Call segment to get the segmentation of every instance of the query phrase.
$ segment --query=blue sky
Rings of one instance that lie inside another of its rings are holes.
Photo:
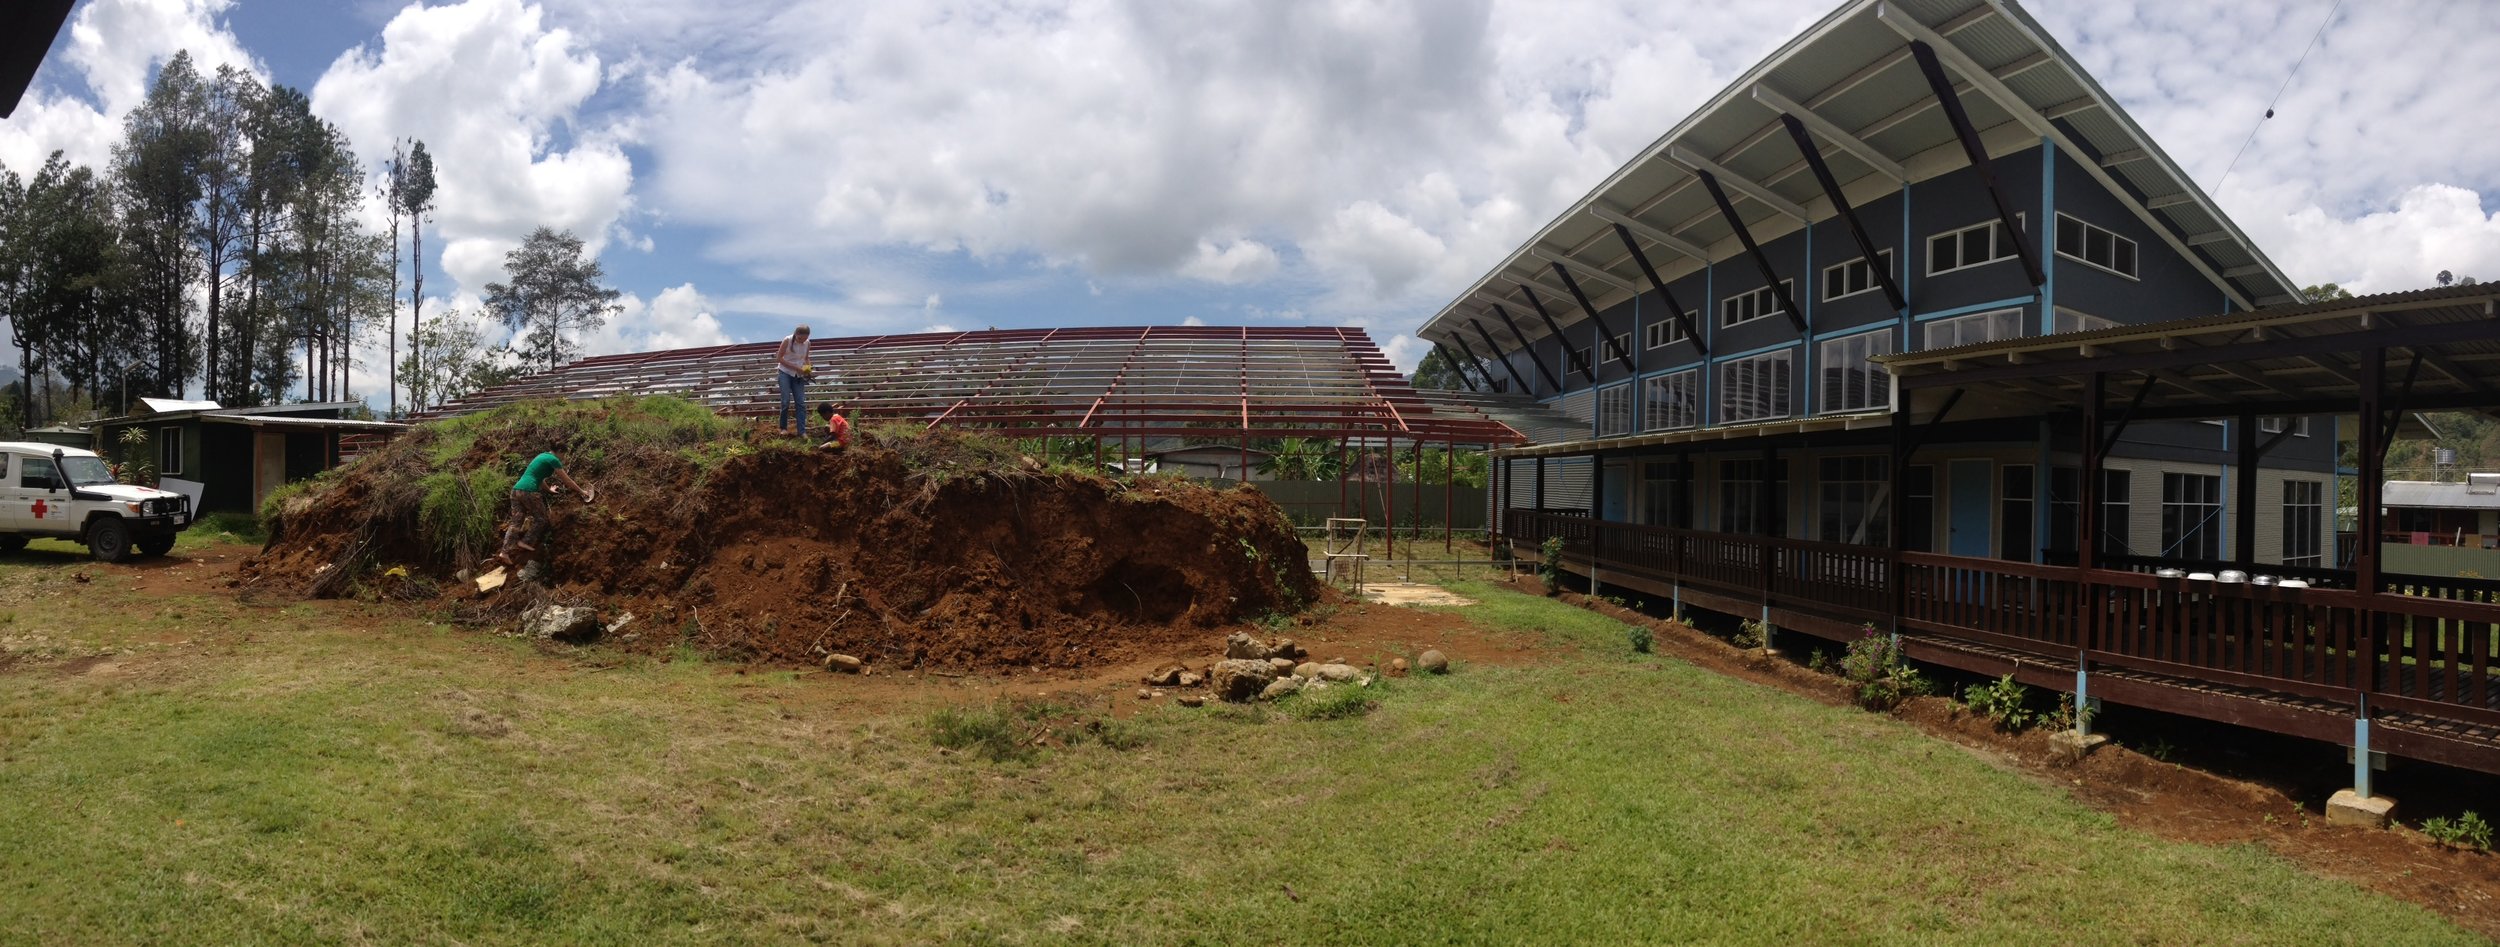
[[[303,89],[371,162],[399,135],[426,139],[445,180],[426,243],[429,312],[469,309],[517,239],[539,224],[570,228],[592,242],[629,309],[590,344],[601,352],[773,338],[801,319],[828,335],[1023,326],[1161,323],[1363,325],[1406,366],[1425,350],[1406,334],[1539,226],[1832,4],[1826,0],[1744,3],[1463,0],[1161,3],[1144,0],[937,0],[917,4],[645,0],[474,0],[426,5],[375,0],[83,0],[15,118],[0,122],[0,163],[29,169],[53,148],[99,164],[151,71],[177,48]],[[2221,175],[2333,2],[2042,2],[2028,7],[2294,279],[2380,291],[2423,286],[2439,268],[2500,278],[2500,160],[2483,140],[2500,84],[2480,40],[2500,32],[2500,5],[2389,1],[2345,5],[2227,181]]]

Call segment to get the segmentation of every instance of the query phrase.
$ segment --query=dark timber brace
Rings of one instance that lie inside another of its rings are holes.
[[[1522,376],[1508,359],[1503,359],[1499,362],[1516,384],[1523,395],[1533,395],[1534,387]],[[1499,353],[1500,347],[1478,320],[1471,319],[1468,324],[1474,328],[1487,344],[1489,350]],[[1465,347],[1463,337],[1459,342]],[[1534,360],[1531,354],[1529,359]]]
[[[1869,267],[1873,271],[1891,306],[1896,310],[1906,309],[1908,304],[1889,267],[1879,265],[1879,250],[1846,198],[1812,138],[1801,122],[1792,115],[1781,113],[1780,118],[1827,197],[1838,211]]]
[[[1696,327],[1687,316],[1685,308],[1679,304],[1655,270],[1651,262],[1640,248],[1628,228],[1618,223],[1611,226],[1627,249],[1643,275],[1669,308],[1672,317],[1682,330],[1686,341],[1693,345],[1703,357],[1709,355],[1708,349]]]
[[[1583,376],[1595,381],[1593,366],[1580,357],[1557,322],[1550,314],[1532,287],[1523,283],[1516,286],[1556,339],[1565,357]]]
[[[1533,347],[1517,323],[1502,305],[1495,303],[1491,307],[1519,341],[1521,354],[1525,355],[1541,376],[1555,392],[1560,392],[1563,386],[1553,373],[1533,354]],[[1558,344],[1563,342],[1557,330]],[[1564,347],[1567,354],[1568,350],[1567,343]]]
[[[1561,280],[1576,302],[1590,317],[1604,340],[1607,349],[1622,365],[1627,371],[1638,371],[1624,345],[1617,341],[1617,337],[1605,323],[1597,308],[1593,305],[1576,280],[1561,262],[1549,261],[1551,267]]]
[[[2014,244],[2028,280],[2036,289],[2046,282],[2045,274],[2011,203],[1993,172],[1991,161],[1933,49],[1924,42],[1913,40],[1909,45],[1918,65],[1956,134],[1971,165],[1987,189],[1997,210],[2000,221]]]
[[[1802,334],[1808,331],[1800,309],[1783,283],[1766,255],[1751,234],[1714,175],[1707,171],[1696,168],[1694,172],[1705,187],[1720,211],[1755,263],[1766,284],[1778,299],[1793,327]]]

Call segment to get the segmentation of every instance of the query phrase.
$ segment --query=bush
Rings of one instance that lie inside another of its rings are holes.
[[[1548,595],[1558,595],[1562,587],[1562,553],[1565,545],[1560,537],[1549,537],[1541,544],[1541,560],[1538,569],[1538,574]]]
[[[1627,634],[1632,649],[1635,653],[1646,654],[1651,653],[1654,641],[1653,634],[1650,629],[1642,625],[1631,625]]]
[[[1891,637],[1880,633],[1868,626],[1861,638],[1849,644],[1841,662],[1842,675],[1855,687],[1857,700],[1865,709],[1887,711],[1911,697],[1929,693],[1929,683],[1912,668],[1902,661],[1897,644]]]
[[[2488,851],[2491,847],[2493,839],[2492,827],[2476,812],[2469,810],[2457,818],[2439,817],[2423,820],[2421,830],[2435,841],[2454,847]]]
[[[2025,706],[2028,694],[2027,689],[2015,681],[2010,672],[1993,683],[1966,688],[1963,701],[1975,712],[1995,722],[1999,729],[2011,732],[2020,732],[2036,721],[2038,717]]]
[[[1732,643],[1741,649],[1752,650],[1766,647],[1770,638],[1770,630],[1766,623],[1757,620],[1747,619],[1741,621],[1737,631],[1731,638]]]

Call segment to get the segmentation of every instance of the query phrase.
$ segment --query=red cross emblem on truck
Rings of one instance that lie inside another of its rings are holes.
[[[33,505],[32,510],[33,516],[38,519],[44,518],[47,510],[47,505],[45,500],[37,500]]]

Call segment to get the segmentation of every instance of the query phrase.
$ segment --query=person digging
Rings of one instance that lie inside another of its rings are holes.
[[[500,567],[517,568],[528,555],[538,549],[530,538],[542,537],[550,520],[545,494],[549,479],[580,494],[585,504],[596,503],[596,490],[581,485],[562,469],[562,461],[553,451],[546,451],[530,460],[511,490],[511,513],[500,550],[479,564],[481,572]]]
[[[818,406],[817,412],[829,438],[818,449],[839,451],[846,448],[849,440],[850,424],[837,405],[829,402]]]

